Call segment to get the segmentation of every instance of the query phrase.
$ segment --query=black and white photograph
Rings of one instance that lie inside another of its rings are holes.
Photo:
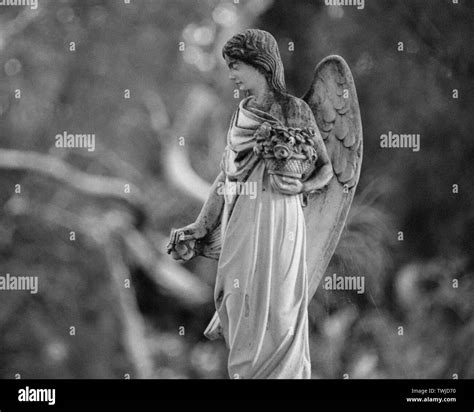
[[[474,2],[465,0],[0,0],[0,410],[72,410],[73,406],[159,406],[160,400],[222,400],[312,400],[334,405],[367,406],[372,402],[402,410],[474,410],[474,374]]]

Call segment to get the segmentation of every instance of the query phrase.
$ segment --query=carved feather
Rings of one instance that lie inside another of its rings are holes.
[[[309,297],[313,296],[335,250],[345,224],[359,178],[362,159],[362,129],[358,102],[355,87],[349,68],[344,60],[339,56],[329,56],[321,61],[316,67],[311,87],[303,98],[312,110],[332,164],[335,176],[329,183],[324,191],[309,197],[307,206],[304,210],[307,232],[307,250],[311,251],[307,256],[307,266],[309,277]]]
[[[314,113],[316,121],[326,145],[336,177],[341,184],[347,184],[351,187],[358,183],[354,176],[361,159],[360,145],[362,140],[362,131],[359,108],[356,91],[353,79],[347,63],[339,56],[328,56],[317,65],[311,87],[303,98],[308,104]]]

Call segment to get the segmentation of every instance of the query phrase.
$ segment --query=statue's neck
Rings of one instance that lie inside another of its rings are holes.
[[[268,112],[275,101],[275,96],[273,91],[267,89],[261,93],[257,93],[253,94],[249,100],[248,105],[255,108],[265,112]]]

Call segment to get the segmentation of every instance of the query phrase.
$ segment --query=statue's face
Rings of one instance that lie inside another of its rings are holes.
[[[262,83],[262,82],[266,82],[265,76],[255,68],[241,61],[230,58],[227,56],[225,56],[225,60],[228,66],[229,70],[229,78],[235,82],[239,89],[245,91],[245,90],[252,91],[257,89]]]

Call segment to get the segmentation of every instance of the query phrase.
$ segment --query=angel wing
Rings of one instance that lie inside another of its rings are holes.
[[[307,230],[307,264],[309,280],[309,297],[312,298],[335,250],[344,226],[354,195],[360,174],[363,144],[361,119],[355,84],[350,70],[343,57],[333,55],[325,58],[316,66],[312,83],[308,91],[303,98],[310,107],[315,117],[317,125],[323,138],[334,172],[334,176],[325,190],[309,197],[307,206],[304,210]]]

